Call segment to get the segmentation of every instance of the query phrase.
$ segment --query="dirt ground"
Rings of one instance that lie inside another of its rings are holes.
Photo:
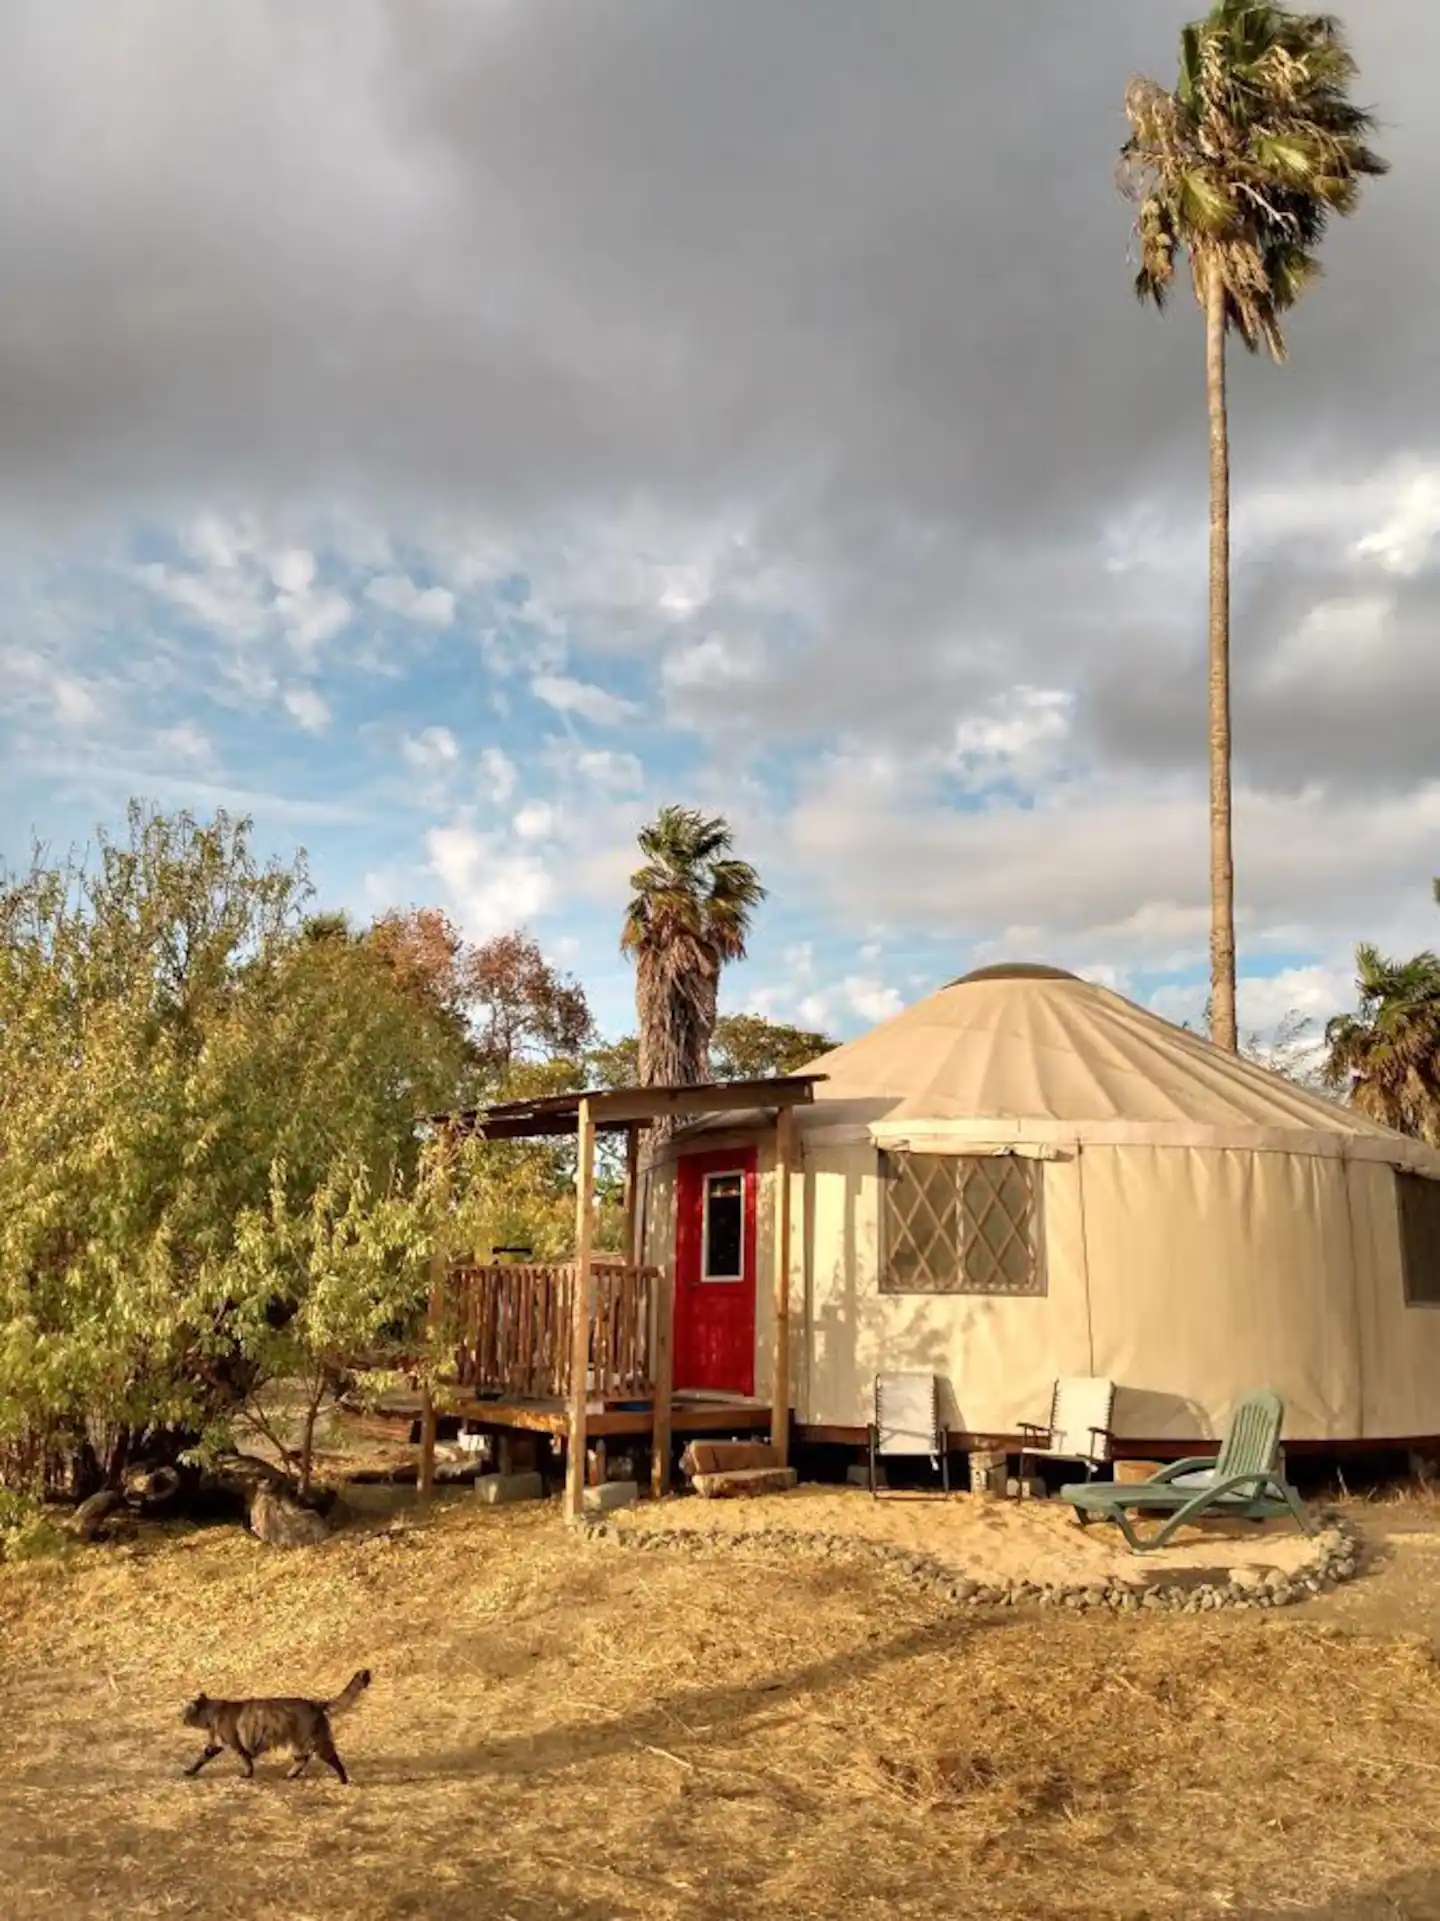
[[[689,1500],[637,1507],[615,1517],[624,1528],[647,1532],[681,1531],[733,1536],[777,1529],[874,1541],[927,1556],[984,1584],[1017,1581],[1077,1585],[1118,1576],[1138,1584],[1165,1583],[1177,1577],[1223,1581],[1236,1568],[1294,1573],[1314,1560],[1315,1546],[1288,1518],[1265,1522],[1221,1521],[1181,1529],[1160,1553],[1137,1557],[1129,1552],[1117,1527],[1077,1527],[1071,1508],[1056,1501],[979,1500],[963,1494],[946,1499],[888,1496],[877,1500],[860,1488],[802,1485],[789,1493],[727,1501]],[[1158,1524],[1147,1519],[1141,1526],[1152,1534]]]
[[[396,1492],[366,1490],[368,1513],[318,1549],[277,1555],[235,1528],[156,1534],[55,1562],[0,1568],[0,1914],[60,1921],[103,1916],[602,1921],[602,1917],[760,1918],[1294,1916],[1359,1921],[1440,1915],[1440,1522],[1433,1507],[1366,1509],[1377,1571],[1328,1599],[1284,1614],[1098,1618],[951,1609],[872,1563],[842,1565],[821,1555],[638,1552],[572,1538],[553,1507],[487,1511],[457,1492],[409,1527],[379,1511]],[[358,1665],[375,1669],[371,1693],[336,1729],[354,1783],[288,1782],[272,1759],[248,1785],[227,1757],[193,1783],[179,1773],[199,1746],[178,1715],[192,1692],[335,1691]]]

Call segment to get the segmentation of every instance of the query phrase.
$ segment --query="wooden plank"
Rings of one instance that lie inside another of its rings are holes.
[[[692,1484],[696,1493],[707,1499],[751,1497],[788,1491],[797,1484],[797,1475],[794,1468],[771,1466],[742,1469],[734,1469],[694,1475]]]
[[[774,1180],[773,1231],[774,1235],[772,1399],[771,1440],[777,1465],[782,1468],[788,1464],[790,1404],[791,1190],[795,1140],[795,1119],[793,1109],[785,1108],[777,1116]]]
[[[736,1442],[695,1440],[687,1445],[680,1463],[682,1473],[691,1478],[697,1475],[783,1466],[775,1459],[773,1445],[764,1441]]]
[[[576,1254],[572,1311],[568,1445],[565,1509],[567,1519],[576,1524],[583,1518],[588,1387],[587,1382],[591,1329],[590,1294],[593,1260],[595,1168],[595,1134],[590,1102],[583,1099],[579,1105],[576,1192]]]
[[[673,1365],[674,1266],[672,1261],[661,1269],[655,1286],[656,1308],[653,1358],[652,1457],[652,1493],[658,1500],[670,1492],[670,1454],[672,1427]]]

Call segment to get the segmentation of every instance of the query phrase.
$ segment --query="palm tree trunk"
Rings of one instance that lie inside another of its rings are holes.
[[[1211,266],[1206,291],[1206,363],[1210,464],[1209,616],[1208,661],[1210,796],[1211,971],[1212,1041],[1229,1051],[1238,1052],[1236,1001],[1236,954],[1232,820],[1229,601],[1229,461],[1225,374],[1225,290],[1218,266]]]

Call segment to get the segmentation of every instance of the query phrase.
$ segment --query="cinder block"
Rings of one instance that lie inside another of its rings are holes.
[[[847,1484],[868,1489],[870,1483],[870,1473],[868,1463],[850,1464],[846,1472]],[[887,1485],[883,1463],[876,1463],[876,1485],[883,1488]]]
[[[528,1500],[543,1500],[545,1491],[543,1476],[537,1472],[507,1475],[493,1474],[482,1476],[475,1483],[477,1497],[482,1503],[492,1505]]]
[[[638,1482],[632,1481],[610,1481],[583,1491],[583,1510],[588,1513],[600,1513],[636,1505],[639,1498]]]

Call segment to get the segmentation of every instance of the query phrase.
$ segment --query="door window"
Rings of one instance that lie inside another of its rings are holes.
[[[740,1172],[720,1172],[705,1175],[703,1197],[703,1242],[701,1276],[702,1281],[738,1281],[744,1279],[744,1175]]]

